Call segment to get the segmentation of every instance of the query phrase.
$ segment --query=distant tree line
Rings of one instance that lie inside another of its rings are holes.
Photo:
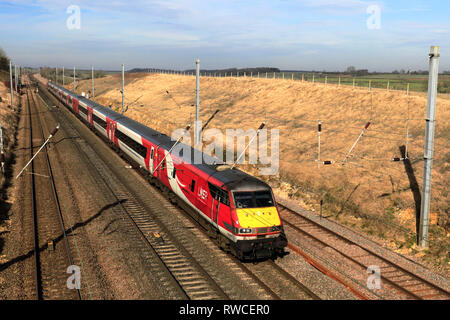
[[[3,49],[1,47],[0,49],[0,70],[8,71],[9,73],[9,66],[10,60]]]
[[[364,76],[369,75],[369,73],[368,69],[361,69],[357,70],[354,66],[349,66],[346,71],[346,73],[355,76]]]
[[[427,74],[430,72],[421,70],[413,71],[410,70],[406,71],[404,69],[400,69],[400,71],[396,70],[393,71],[392,74],[400,74],[404,75],[408,74],[419,75],[429,75]]]
[[[242,68],[238,69],[238,68],[216,69],[201,69],[200,72],[203,73],[220,73],[222,74],[227,73],[231,73],[231,72],[235,74],[238,72],[243,74],[244,72],[248,74],[249,74],[253,72],[255,74],[259,72],[262,73],[269,72],[267,73],[271,73],[275,72],[279,74],[280,70],[279,68],[267,67],[257,67],[255,68]],[[144,68],[136,68],[126,71],[129,72],[136,73],[141,72],[148,72],[154,69]],[[182,70],[181,72],[185,72],[194,73],[197,71],[194,69],[186,69],[188,70]],[[180,72],[181,71],[180,70],[159,69],[157,70],[174,71]]]

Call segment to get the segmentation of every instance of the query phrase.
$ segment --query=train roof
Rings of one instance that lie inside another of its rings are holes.
[[[190,152],[180,154],[180,152],[174,153],[177,157],[181,158],[184,162],[189,163],[208,175],[223,183],[222,187],[225,187],[232,191],[248,191],[267,190],[271,187],[266,183],[238,169],[232,169],[218,170],[219,165],[223,167],[224,163],[220,160],[183,143],[179,143],[177,150],[190,150]],[[167,150],[171,149],[175,142],[168,136],[144,125],[132,119],[114,111],[82,96],[78,95],[67,89],[58,85],[51,83],[54,86],[60,89],[82,101],[87,105],[123,126],[159,146]],[[196,163],[195,159],[202,159],[202,163]]]

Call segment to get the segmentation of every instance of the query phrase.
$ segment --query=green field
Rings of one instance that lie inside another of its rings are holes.
[[[305,81],[314,82],[333,84],[339,84],[339,77],[341,85],[348,85],[353,86],[353,81],[355,81],[355,86],[364,87],[369,87],[369,81],[372,88],[376,88],[387,89],[389,83],[389,89],[394,90],[407,90],[409,83],[409,91],[426,92],[428,89],[428,75],[387,74],[376,74],[363,76],[359,77],[346,74],[339,75],[335,74],[319,73],[285,72],[281,72],[279,73],[271,73],[267,75],[268,78],[283,79],[281,78],[287,79],[302,80],[302,76]],[[438,91],[440,93],[450,93],[450,75],[446,74],[447,75],[439,74]],[[260,74],[260,77],[266,78],[266,74]]]
[[[409,84],[409,90],[419,92],[427,92],[428,88],[428,75],[400,74],[393,74],[389,73],[383,74],[371,74],[363,76],[353,76],[349,74],[342,74],[319,72],[276,72],[246,73],[240,72],[238,76],[255,77],[274,79],[289,79],[312,82],[325,83],[339,85],[337,84],[353,86],[353,81],[357,87],[369,87],[374,88],[396,90],[402,90],[406,91]],[[450,93],[450,74],[439,74],[438,93]],[[206,73],[207,75],[223,77],[226,74],[218,72],[216,73]],[[229,71],[225,76],[230,76]],[[232,76],[237,76],[235,71]]]

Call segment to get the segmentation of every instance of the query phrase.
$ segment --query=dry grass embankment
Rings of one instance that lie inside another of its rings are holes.
[[[9,81],[9,74],[0,70],[0,122],[3,133],[3,145],[5,153],[6,166],[4,175],[0,170],[0,265],[4,262],[5,257],[3,251],[4,240],[8,234],[10,227],[10,220],[8,214],[10,207],[14,200],[11,195],[10,188],[9,188],[11,184],[12,166],[15,160],[14,149],[16,142],[16,132],[17,132],[19,116],[17,110],[17,103],[19,97],[16,93],[14,96],[14,103],[16,107],[11,108],[10,103],[10,89],[4,85],[3,81]],[[4,280],[0,276],[0,285]]]
[[[405,92],[388,92],[384,90],[376,90],[370,93],[367,89],[357,89],[287,80],[239,78],[214,78],[202,77],[201,82],[201,117],[204,121],[217,109],[221,110],[210,126],[224,130],[228,128],[256,129],[266,117],[268,128],[280,129],[280,170],[277,176],[260,177],[272,185],[279,196],[297,199],[300,204],[310,210],[319,211],[319,198],[324,198],[323,211],[325,215],[382,239],[389,246],[403,253],[420,257],[447,270],[449,266],[450,226],[448,192],[450,152],[448,148],[450,112],[450,100],[438,98],[437,106],[436,139],[433,179],[430,237],[430,249],[420,252],[415,245],[416,214],[422,183],[425,119],[427,100],[423,95],[406,96]],[[129,107],[126,115],[169,135],[176,128],[183,128],[194,116],[195,90],[195,78],[173,75],[126,74],[126,103],[138,101]],[[121,104],[121,75],[114,75],[96,80],[96,101],[119,111]],[[335,160],[336,164],[319,168],[315,161],[317,154],[317,122],[322,119],[322,160]],[[372,123],[365,135],[356,147],[346,165],[340,163],[368,120]],[[408,116],[409,120],[409,162],[390,162],[390,158],[403,156]],[[77,92],[90,90],[91,82],[87,80],[78,84]],[[256,174],[255,167],[243,166],[247,170]]]

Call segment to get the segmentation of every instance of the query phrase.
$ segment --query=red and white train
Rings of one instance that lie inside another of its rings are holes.
[[[224,249],[231,252],[240,259],[256,259],[272,257],[283,252],[287,244],[280,216],[270,186],[262,181],[235,168],[231,169],[216,159],[182,143],[177,144],[176,151],[170,151],[175,142],[169,137],[110,109],[49,81],[48,89],[74,113],[93,129],[113,144],[131,159],[147,171],[152,180],[163,185],[176,195],[177,202],[187,209],[197,221],[208,230],[208,234]]]

